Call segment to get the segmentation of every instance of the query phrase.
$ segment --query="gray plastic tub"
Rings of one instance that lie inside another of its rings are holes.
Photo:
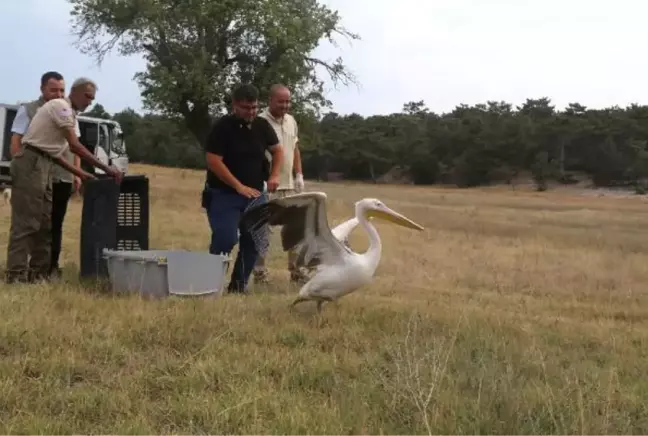
[[[187,296],[220,295],[223,291],[226,272],[229,268],[230,258],[224,255],[214,255],[207,253],[175,250],[119,251],[104,249],[103,256],[106,260],[109,277],[113,291],[119,293],[139,293],[142,297],[153,298],[162,298],[170,295]]]

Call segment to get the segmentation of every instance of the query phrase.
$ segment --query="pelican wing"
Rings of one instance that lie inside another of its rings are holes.
[[[308,192],[281,198],[274,199],[264,204],[249,209],[242,217],[243,223],[252,231],[264,225],[281,226],[281,235],[282,247],[284,251],[295,249],[298,253],[297,264],[301,266],[313,266],[323,263],[334,263],[350,251],[343,243],[334,236],[328,224],[326,205],[326,194],[321,192]]]

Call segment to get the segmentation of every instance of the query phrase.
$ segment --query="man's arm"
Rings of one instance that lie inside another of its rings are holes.
[[[11,135],[10,146],[10,154],[12,158],[14,157],[19,150],[21,145],[21,140],[23,136],[23,135],[15,133]]]
[[[293,155],[294,166],[294,170],[295,174],[302,174],[302,167],[301,156],[299,148],[299,142],[297,142],[296,141]]]
[[[14,119],[11,130],[12,134],[10,142],[10,154],[12,158],[13,158],[20,148],[21,144],[21,140],[26,132],[30,122],[30,120],[27,114],[25,106],[20,106]]]
[[[114,170],[110,167],[99,160],[82,145],[76,135],[74,127],[67,127],[65,130],[65,135],[71,150],[74,154],[78,156],[94,166],[101,169],[107,174],[113,174]]]
[[[293,155],[294,182],[294,189],[298,192],[302,192],[304,188],[304,181],[303,177],[301,160],[301,156],[299,148],[299,142],[296,140]]]
[[[299,147],[299,129],[296,121],[294,121],[295,129],[295,145],[293,155],[293,167],[295,175],[302,174],[302,168],[301,155]]]
[[[79,192],[80,186],[80,177],[75,177],[73,181],[73,192]],[[81,169],[81,161],[80,157],[76,154],[72,153],[73,157],[74,166]],[[75,134],[80,141],[81,134],[80,129],[79,123],[77,117],[75,124]]]
[[[265,127],[265,139],[266,147],[272,156],[272,164],[270,174],[270,179],[277,179],[279,176],[281,167],[282,167],[284,159],[282,146],[279,142],[279,139],[274,129],[267,120],[263,119]]]
[[[80,127],[77,118],[75,125],[75,134],[79,141],[80,142],[81,133],[80,132]],[[81,162],[80,158],[77,154],[73,154],[74,161],[74,165],[80,168]]]
[[[84,171],[78,166],[70,164],[67,160],[59,157],[53,159],[61,166],[82,180],[95,179],[96,177]]]
[[[77,121],[72,108],[62,99],[54,99],[45,104],[41,110],[47,110],[50,117],[60,129],[62,129],[71,151],[94,166],[101,169],[107,174],[112,176],[119,181],[121,180],[121,172],[118,170],[107,165],[100,161],[81,144],[77,135]]]
[[[281,165],[282,167],[284,159],[283,152],[283,148],[281,144],[278,143],[268,148],[272,155],[272,165],[271,169],[270,178],[278,178],[280,173]]]
[[[223,161],[223,157],[219,155],[210,152],[206,152],[206,159],[207,165],[210,171],[216,175],[219,179],[237,191],[240,191],[243,186],[240,182],[229,170]]]

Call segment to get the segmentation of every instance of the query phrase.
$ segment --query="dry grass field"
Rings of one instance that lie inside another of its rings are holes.
[[[80,287],[77,277],[80,200],[72,202],[65,226],[64,254],[66,276],[62,284],[2,287],[0,294],[0,433],[167,433],[383,434],[388,433],[606,434],[648,433],[648,205],[640,198],[620,199],[489,189],[464,190],[307,183],[307,189],[328,192],[332,225],[351,216],[353,202],[365,196],[377,197],[427,228],[421,233],[378,222],[384,251],[374,284],[325,307],[319,316],[309,302],[291,313],[288,308],[298,290],[289,287],[284,255],[275,243],[270,264],[272,284],[246,296],[224,296],[214,299],[168,299],[156,301],[106,295]],[[209,228],[199,200],[204,173],[133,165],[132,172],[148,174],[151,182],[151,248],[208,249]],[[10,208],[0,204],[2,231],[0,259],[4,268]],[[354,231],[351,244],[360,251],[367,246],[362,228]]]

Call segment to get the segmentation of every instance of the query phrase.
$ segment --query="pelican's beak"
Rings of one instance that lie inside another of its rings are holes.
[[[396,212],[385,206],[383,209],[372,209],[367,212],[368,217],[373,217],[385,220],[404,227],[421,231],[425,229],[423,227],[404,216]]]

